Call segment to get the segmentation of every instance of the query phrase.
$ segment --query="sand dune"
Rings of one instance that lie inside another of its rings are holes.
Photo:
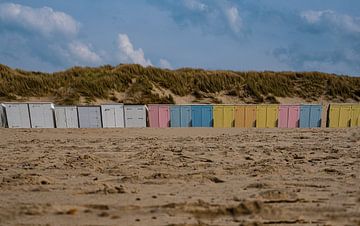
[[[0,225],[190,225],[360,225],[360,129],[265,130],[251,129],[146,129],[86,129],[66,130],[58,129],[20,130],[0,129]]]

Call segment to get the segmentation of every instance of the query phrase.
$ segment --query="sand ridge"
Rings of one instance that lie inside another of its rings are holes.
[[[360,129],[195,129],[145,129],[0,129],[0,225],[225,225],[360,225]]]

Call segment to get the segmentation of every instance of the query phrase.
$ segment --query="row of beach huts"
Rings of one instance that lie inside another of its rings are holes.
[[[306,104],[296,105],[276,105],[272,104],[268,105],[163,105],[159,104],[143,105],[106,104],[95,106],[56,106],[52,103],[4,103],[0,105],[0,127],[13,128],[138,128],[151,127],[155,128],[180,127],[249,128],[307,128],[328,127],[335,128],[356,127],[360,126],[360,104],[331,104],[327,106]]]

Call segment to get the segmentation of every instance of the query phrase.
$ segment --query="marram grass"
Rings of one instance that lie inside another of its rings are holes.
[[[199,99],[210,96],[215,96],[219,93],[246,100],[251,99],[254,103],[271,102],[277,102],[276,97],[297,97],[309,101],[315,101],[321,98],[340,101],[352,100],[360,101],[360,77],[341,76],[317,72],[276,72],[268,71],[260,72],[214,71],[186,68],[175,70],[162,69],[151,67],[143,67],[139,65],[119,65],[115,67],[108,65],[95,68],[87,67],[75,67],[64,71],[53,73],[31,72],[11,68],[0,64],[0,101],[14,101],[34,97],[53,97],[55,104],[76,104],[85,99],[89,103],[97,99],[130,103],[146,104],[151,103],[174,103],[174,95],[181,97],[191,95]],[[157,87],[170,93],[165,95],[155,91]],[[118,99],[115,93],[124,93],[124,99]],[[214,103],[220,102],[214,97]]]

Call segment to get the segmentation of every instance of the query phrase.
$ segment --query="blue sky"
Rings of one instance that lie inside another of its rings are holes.
[[[360,0],[173,0],[78,0],[74,1],[54,0],[18,0],[10,1],[0,0],[0,63],[19,68],[38,71],[56,71],[78,65],[83,66],[96,66],[106,64],[135,63],[173,69],[185,67],[234,70],[319,71],[360,76]]]

